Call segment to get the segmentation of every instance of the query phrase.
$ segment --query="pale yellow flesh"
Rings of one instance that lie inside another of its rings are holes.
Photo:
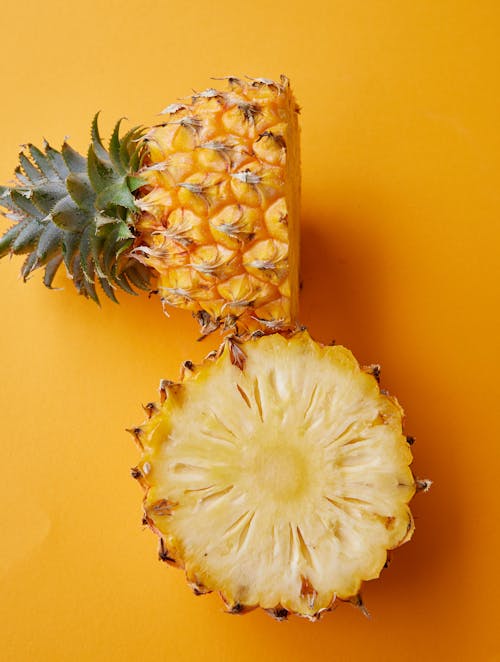
[[[268,609],[282,608],[312,618],[331,606],[336,597],[346,599],[358,594],[361,582],[378,576],[386,561],[387,550],[396,547],[411,536],[413,525],[408,503],[416,490],[410,469],[411,453],[401,428],[402,410],[394,400],[381,394],[375,379],[360,368],[350,352],[342,347],[321,347],[304,332],[287,339],[277,334],[245,343],[242,348],[247,358],[243,370],[232,364],[228,346],[217,360],[204,363],[171,393],[159,412],[148,422],[141,437],[144,447],[141,469],[148,489],[145,501],[146,517],[163,538],[168,554],[184,567],[189,581],[200,590],[220,590],[228,605],[259,606]]]

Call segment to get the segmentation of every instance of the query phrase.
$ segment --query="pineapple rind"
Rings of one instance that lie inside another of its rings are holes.
[[[184,569],[189,583],[199,593],[218,590],[231,611],[259,606],[270,611],[285,610],[314,620],[338,598],[346,601],[359,593],[361,582],[378,577],[390,551],[409,539],[414,529],[408,504],[416,489],[410,466],[412,455],[402,431],[402,410],[395,399],[381,393],[375,378],[361,368],[347,348],[316,344],[305,330],[290,337],[274,334],[245,342],[241,346],[246,358],[242,369],[235,365],[229,341],[216,356],[184,372],[182,383],[170,386],[165,402],[142,427],[141,440],[143,451],[139,468],[146,491],[144,505],[147,521],[161,538],[167,559]]]
[[[299,151],[297,106],[286,78],[282,77],[281,82],[229,79],[230,91],[208,90],[193,96],[190,102],[174,105],[166,109],[166,123],[154,127],[144,136],[145,154],[139,174],[148,184],[137,192],[137,204],[145,216],[137,218],[136,228],[139,234],[135,257],[158,273],[158,290],[166,311],[172,306],[210,315],[210,325],[203,314],[199,319],[203,329],[213,330],[215,324],[245,332],[261,328],[275,330],[294,326],[298,311],[298,221],[300,200]],[[197,252],[209,246],[215,254],[225,248],[231,251],[230,269],[210,270],[210,264],[200,268]],[[231,278],[243,279],[252,296],[248,298],[237,298]],[[179,214],[196,219],[184,223],[181,232],[177,221]],[[181,265],[178,260],[179,250],[183,256]]]

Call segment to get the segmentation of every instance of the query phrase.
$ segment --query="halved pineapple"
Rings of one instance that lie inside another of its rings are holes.
[[[362,369],[348,350],[339,346],[324,346],[314,342],[305,330],[288,337],[276,333],[237,344],[230,339],[200,366],[185,364],[181,383],[162,383],[163,403],[149,406],[150,420],[134,431],[142,449],[141,463],[132,471],[145,488],[145,520],[160,537],[160,558],[185,569],[187,579],[196,593],[219,591],[230,611],[239,612],[259,605],[281,619],[290,611],[314,620],[338,598],[356,600],[363,580],[376,578],[386,563],[387,552],[411,538],[414,523],[408,506],[417,486],[409,466],[413,458],[402,430],[402,410],[396,400],[381,393],[372,369]]]

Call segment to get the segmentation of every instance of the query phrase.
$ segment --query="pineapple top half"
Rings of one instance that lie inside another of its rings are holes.
[[[14,186],[0,188],[0,204],[14,224],[0,240],[0,254],[27,254],[21,273],[25,280],[35,269],[45,268],[44,282],[49,288],[60,265],[64,263],[79,293],[98,302],[99,288],[114,301],[118,288],[134,294],[134,288],[158,291],[166,312],[170,305],[190,310],[197,317],[205,334],[219,327],[241,330],[263,328],[271,331],[289,327],[296,320],[298,303],[298,214],[300,199],[298,109],[285,76],[278,82],[265,79],[241,80],[230,76],[226,92],[210,88],[182,102],[172,104],[163,110],[164,122],[150,128],[134,128],[121,136],[119,121],[106,149],[99,134],[97,116],[92,125],[92,139],[86,159],[64,142],[60,152],[45,144],[42,151],[30,143],[21,155]]]

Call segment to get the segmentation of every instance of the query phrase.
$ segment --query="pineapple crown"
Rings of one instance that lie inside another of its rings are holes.
[[[116,124],[107,149],[103,146],[98,127],[98,113],[91,125],[91,141],[86,158],[77,152],[65,141],[60,151],[55,150],[45,141],[42,150],[29,143],[19,155],[20,162],[15,172],[17,181],[11,187],[0,187],[0,206],[7,210],[5,216],[15,223],[0,239],[0,257],[10,254],[27,254],[21,272],[24,281],[38,268],[44,268],[44,284],[50,288],[59,267],[63,262],[78,292],[98,303],[97,282],[108,297],[116,302],[115,290],[119,288],[131,294],[136,294],[133,287],[149,291],[151,271],[129,254],[135,240],[134,222],[138,212],[133,193],[145,183],[135,174],[140,166],[143,154],[142,140],[143,129],[136,126],[120,137],[120,119]]]

